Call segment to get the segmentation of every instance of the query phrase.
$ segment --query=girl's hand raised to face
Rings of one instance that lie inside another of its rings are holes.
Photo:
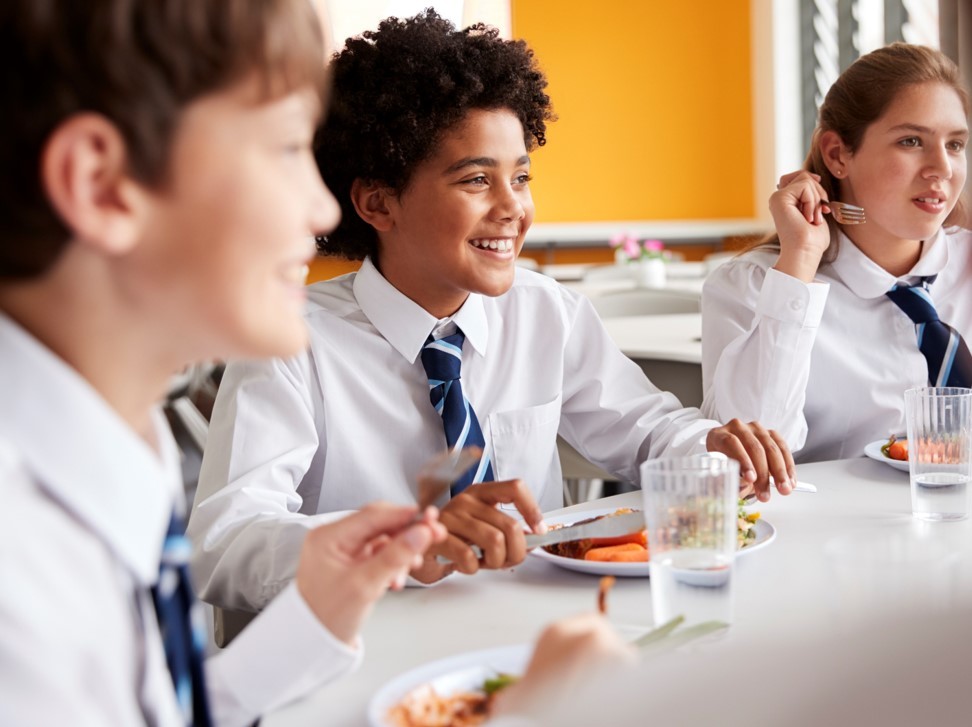
[[[831,237],[830,228],[822,215],[830,212],[827,194],[821,185],[819,176],[804,170],[781,176],[779,188],[770,198],[769,205],[780,240],[780,256],[774,268],[808,283],[813,280],[823,254],[829,246]]]

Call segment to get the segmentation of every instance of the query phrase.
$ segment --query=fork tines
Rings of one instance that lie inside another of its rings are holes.
[[[837,201],[831,201],[827,203],[831,210],[833,217],[839,224],[848,225],[853,225],[862,224],[866,222],[865,208]]]

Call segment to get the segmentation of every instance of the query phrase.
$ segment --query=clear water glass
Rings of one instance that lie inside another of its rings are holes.
[[[905,406],[913,515],[920,519],[934,521],[963,519],[969,516],[970,502],[969,482],[972,477],[972,389],[951,387],[923,387],[905,391]]]
[[[714,620],[731,624],[734,562],[737,544],[737,521],[739,486],[739,467],[737,462],[719,455],[700,455],[693,457],[651,460],[642,464],[641,473],[649,552],[650,584],[655,625],[659,625],[679,615],[684,616],[686,625]]]

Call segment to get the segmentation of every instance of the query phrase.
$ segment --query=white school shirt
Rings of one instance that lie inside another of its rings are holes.
[[[430,404],[428,380],[419,353],[438,320],[387,282],[368,259],[358,272],[310,286],[306,319],[310,332],[310,350],[294,359],[228,365],[215,405],[194,508],[188,530],[195,543],[194,577],[203,599],[227,608],[257,610],[294,576],[299,541],[308,527],[376,500],[414,505],[420,466],[446,447],[442,420]],[[672,394],[660,392],[611,340],[589,301],[542,275],[518,268],[513,288],[496,298],[472,294],[451,319],[465,334],[461,371],[462,387],[481,424],[496,480],[522,478],[544,511],[562,507],[562,479],[556,444],[558,430],[577,450],[624,481],[639,482],[638,465],[647,458],[704,451],[703,435],[717,423],[701,419],[696,408],[683,408]]]
[[[45,725],[89,726],[154,724],[167,727],[182,725],[148,589],[158,577],[161,548],[176,498],[181,491],[178,453],[160,411],[154,417],[159,454],[131,430],[81,376],[4,315],[0,314],[0,681],[0,723],[6,727]],[[361,655],[330,635],[318,622],[293,585],[227,649],[205,661],[213,718],[216,725],[246,725],[263,713],[303,695],[355,666]]]
[[[799,463],[862,456],[866,444],[905,432],[903,391],[928,384],[928,364],[918,348],[915,324],[885,293],[897,282],[916,282],[919,276],[938,275],[930,290],[940,317],[969,341],[972,331],[972,231],[952,228],[925,241],[920,259],[908,274],[897,279],[866,256],[841,233],[839,255],[833,263],[821,265],[814,282],[808,284],[773,269],[779,254],[771,250],[753,250],[720,266],[707,279],[703,289],[703,413],[718,419],[755,419],[783,434]]]

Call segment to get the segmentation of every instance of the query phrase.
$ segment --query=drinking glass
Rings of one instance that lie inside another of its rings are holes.
[[[737,462],[720,455],[701,455],[693,457],[651,460],[641,466],[642,485],[649,552],[650,583],[655,624],[660,625],[679,615],[684,616],[686,624],[714,621],[732,622],[733,567],[737,544],[737,521],[739,486],[739,467]]]
[[[972,389],[951,387],[926,387],[910,389],[905,392],[905,405],[913,514],[920,519],[936,521],[965,519],[969,513],[969,482],[972,470]]]

